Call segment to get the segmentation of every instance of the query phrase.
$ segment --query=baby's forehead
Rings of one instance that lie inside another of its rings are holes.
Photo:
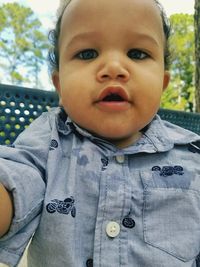
[[[76,20],[78,20],[80,16],[84,15],[88,18],[95,14],[95,18],[99,19],[99,14],[101,14],[101,18],[102,22],[105,19],[104,14],[109,10],[110,14],[114,13],[120,5],[120,15],[117,19],[123,22],[126,17],[127,10],[134,13],[132,14],[139,13],[146,11],[146,14],[151,13],[153,18],[154,17],[160,18],[158,22],[162,22],[161,17],[161,12],[156,0],[99,0],[61,0],[61,6],[60,10],[61,26],[64,20],[68,20],[68,17],[76,16]],[[138,12],[138,6],[142,7]],[[145,15],[142,20],[147,19]],[[135,25],[132,25],[130,20],[130,27]]]

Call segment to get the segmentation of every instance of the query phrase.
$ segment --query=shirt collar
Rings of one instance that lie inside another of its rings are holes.
[[[68,135],[72,133],[72,132],[80,138],[84,138],[85,137],[89,139],[104,150],[108,151],[112,154],[118,155],[125,154],[146,153],[150,153],[163,152],[171,150],[175,145],[181,145],[188,144],[200,140],[200,136],[194,133],[177,126],[166,121],[160,119],[159,115],[156,115],[142,136],[137,142],[132,145],[128,147],[123,149],[119,149],[115,146],[109,142],[93,135],[86,130],[82,128],[72,121],[69,116],[66,115],[64,109],[60,108],[58,109],[56,118],[58,130],[61,134]]]

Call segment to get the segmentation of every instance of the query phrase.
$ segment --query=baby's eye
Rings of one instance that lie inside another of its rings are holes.
[[[97,51],[93,49],[86,49],[76,54],[76,58],[78,58],[82,60],[88,60],[96,58],[98,55]]]
[[[142,60],[148,58],[149,56],[146,52],[136,49],[131,49],[127,54],[129,58],[138,60]]]

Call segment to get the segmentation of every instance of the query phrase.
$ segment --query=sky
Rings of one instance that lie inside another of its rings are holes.
[[[56,19],[56,11],[59,5],[60,0],[45,0],[45,4],[40,0],[0,0],[0,5],[11,2],[16,2],[23,5],[30,7],[36,14],[41,22],[44,28],[47,32],[54,27]],[[193,14],[194,12],[194,1],[196,0],[160,0],[160,1],[164,8],[168,16],[175,13],[186,13]],[[42,72],[43,87],[46,88],[52,88],[52,85],[49,78],[47,68],[44,67],[44,68]]]

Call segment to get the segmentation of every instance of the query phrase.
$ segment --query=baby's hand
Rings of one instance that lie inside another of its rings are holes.
[[[12,220],[13,214],[13,208],[12,197],[11,195],[5,188],[1,183],[0,186],[0,237],[2,237],[8,231]]]

